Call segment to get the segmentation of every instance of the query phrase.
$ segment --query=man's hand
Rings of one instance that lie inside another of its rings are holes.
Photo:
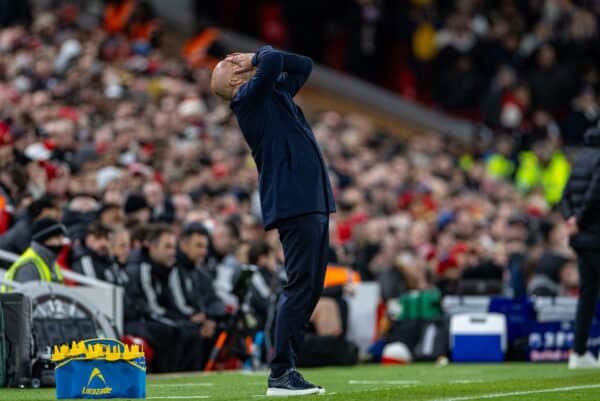
[[[206,319],[206,315],[204,313],[200,312],[191,316],[190,319],[191,322],[199,324],[203,323]]]
[[[575,216],[571,216],[570,218],[566,220],[566,225],[569,236],[573,236],[579,232],[579,229],[576,217]]]
[[[239,73],[244,73],[252,70],[254,67],[252,64],[252,59],[255,53],[235,53],[228,55],[225,60],[233,63],[237,66],[234,69],[234,73],[238,74]]]
[[[210,320],[206,320],[203,324],[202,329],[201,327],[200,333],[202,338],[212,338],[215,334],[216,328],[216,324],[214,321]]]

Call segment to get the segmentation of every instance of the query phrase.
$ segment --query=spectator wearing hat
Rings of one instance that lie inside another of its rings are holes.
[[[109,227],[99,222],[94,222],[87,227],[84,237],[83,243],[75,248],[73,258],[72,269],[76,272],[92,278],[96,278],[117,285],[125,286],[127,278],[125,273],[115,262],[110,253],[110,238],[112,231]]]
[[[151,216],[152,211],[146,200],[144,196],[134,193],[128,196],[125,201],[124,210],[126,217],[127,222],[128,222],[127,226],[132,226],[140,224],[145,224],[149,223]]]
[[[78,194],[71,197],[66,207],[63,212],[63,217],[62,222],[64,223],[68,230],[69,235],[72,240],[82,241],[84,237],[86,228],[88,225],[95,221],[100,205],[93,195],[82,194]]]
[[[66,228],[56,220],[51,218],[42,218],[34,223],[31,246],[14,262],[5,275],[5,279],[19,282],[36,281],[56,282],[61,283],[63,278],[60,268],[56,263],[57,256],[63,248],[68,242]],[[3,285],[2,292],[8,292],[8,287]]]

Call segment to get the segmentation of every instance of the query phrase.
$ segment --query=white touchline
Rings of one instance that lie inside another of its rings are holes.
[[[248,376],[267,376],[269,375],[269,371],[250,371],[244,370],[242,371],[234,371],[234,373],[243,375]],[[222,373],[227,373],[227,371],[226,371]]]
[[[587,389],[600,388],[600,384],[592,384],[588,385],[571,386],[552,388],[548,389],[532,390],[516,391],[512,392],[498,393],[484,394],[476,396],[465,396],[450,398],[435,399],[430,401],[464,401],[484,399],[503,398],[503,397],[516,396],[536,394],[558,392]]]
[[[145,399],[206,399],[211,397],[207,395],[188,395],[186,396],[160,396],[148,397]]]
[[[209,383],[202,382],[198,383],[149,383],[148,386],[155,387],[172,387],[193,386],[214,386],[214,383]]]
[[[411,380],[350,380],[349,379],[348,384],[367,385],[372,384],[376,385],[377,384],[381,384],[402,385],[410,385],[419,384],[420,382],[421,381]]]

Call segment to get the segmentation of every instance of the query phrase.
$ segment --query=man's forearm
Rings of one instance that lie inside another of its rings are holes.
[[[282,67],[282,71],[290,73],[297,73],[310,74],[313,64],[313,62],[311,58],[301,55],[287,52],[275,49],[270,46],[263,46],[257,50],[252,59],[252,65],[256,67],[260,64],[264,55],[273,52],[277,53],[282,56],[283,63]]]
[[[292,53],[285,52],[281,52],[283,59],[283,71],[294,74],[294,73],[298,73],[302,74],[309,75],[312,70],[313,63],[311,59],[308,57]]]

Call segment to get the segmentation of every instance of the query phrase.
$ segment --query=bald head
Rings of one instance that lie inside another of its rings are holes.
[[[230,101],[235,95],[239,87],[249,80],[255,74],[255,69],[248,71],[240,72],[236,72],[237,65],[226,58],[218,63],[212,71],[211,82],[211,89],[213,93],[225,100]]]

